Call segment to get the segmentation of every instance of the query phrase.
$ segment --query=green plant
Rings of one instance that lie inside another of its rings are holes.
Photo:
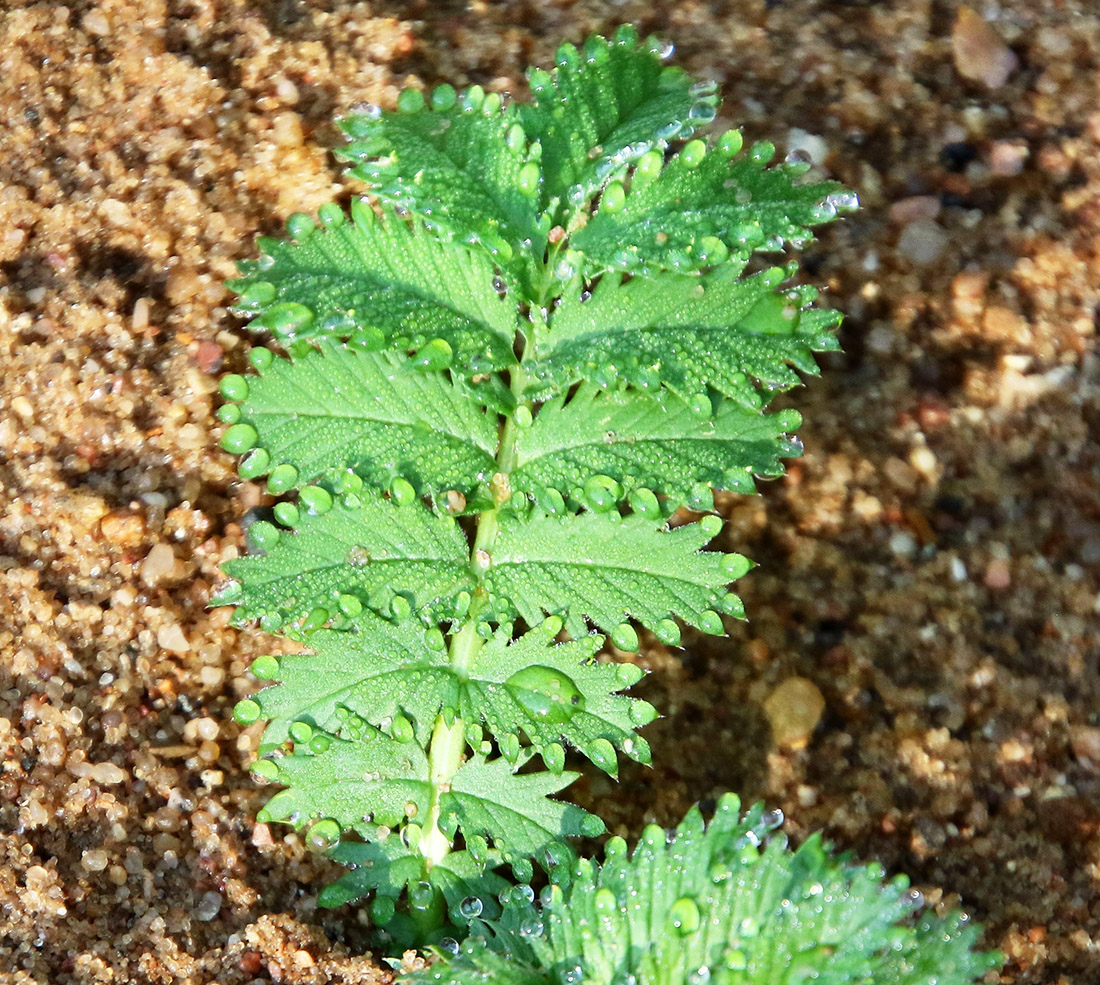
[[[471,925],[497,927],[486,941],[508,941],[518,918],[509,868],[526,904],[539,866],[562,888],[597,878],[567,841],[603,832],[599,818],[552,798],[578,775],[565,767],[571,749],[614,777],[619,753],[645,764],[651,752],[636,730],[657,716],[650,704],[621,694],[643,676],[634,662],[597,662],[606,635],[620,652],[639,648],[639,626],[666,644],[679,644],[682,624],[715,635],[743,609],[727,585],[751,567],[741,555],[703,549],[722,532],[712,490],[753,491],[755,477],[780,475],[782,458],[799,454],[797,413],[764,411],[773,396],[816,370],[812,352],[834,349],[838,313],[814,307],[815,290],[790,283],[794,266],[749,268],[753,255],[807,242],[812,228],[855,206],[854,196],[832,183],[807,182],[802,162],[767,167],[775,148],[727,131],[709,146],[693,132],[716,116],[716,90],[662,64],[660,46],[622,28],[613,39],[560,48],[554,72],[530,71],[531,103],[509,103],[479,88],[402,92],[397,113],[371,111],[342,122],[351,142],[342,152],[371,195],[351,200],[350,218],[335,204],[288,220],[289,242],[260,239],[261,259],[241,264],[238,308],[271,342],[250,353],[255,375],[224,378],[224,449],[243,455],[238,469],[281,499],[248,529],[249,556],[224,565],[232,579],[214,601],[237,606],[235,619],[304,642],[305,652],[255,660],[253,674],[276,684],[237,704],[240,722],[268,721],[254,773],[281,786],[260,817],[308,829],[307,842],[351,868],[319,897],[326,907],[370,897],[373,922],[394,945],[444,941]],[[793,858],[769,848],[765,865],[797,867],[820,850],[806,847]],[[492,961],[489,943],[469,961]]]
[[[720,799],[714,819],[707,825],[694,807],[673,833],[654,825],[646,828],[632,857],[621,838],[609,839],[601,866],[583,859],[543,892],[539,904],[520,889],[505,895],[503,916],[489,922],[475,920],[465,946],[451,945],[448,961],[406,978],[407,985],[483,985],[576,985],[580,983],[669,985],[861,985],[962,985],[997,965],[1001,957],[971,950],[979,931],[957,912],[942,919],[930,913],[913,915],[923,900],[903,876],[883,885],[879,866],[854,866],[829,856],[816,835],[791,852],[782,838],[770,835],[783,818],[754,807],[742,819],[738,799],[730,793]]]

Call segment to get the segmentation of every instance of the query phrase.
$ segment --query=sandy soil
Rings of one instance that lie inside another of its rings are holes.
[[[1095,349],[1100,281],[1100,15],[1093,0],[974,0],[994,32],[950,0],[802,0],[346,3],[335,0],[135,0],[26,4],[9,0],[0,14],[0,354],[0,981],[18,983],[373,982],[389,976],[364,955],[361,914],[317,912],[313,899],[327,872],[293,834],[252,821],[265,795],[242,770],[257,736],[230,721],[232,703],[253,687],[245,668],[271,642],[226,627],[226,611],[203,608],[220,562],[241,550],[240,516],[261,498],[216,447],[217,375],[243,367],[244,337],[221,284],[260,233],[347,190],[328,150],[339,142],[330,119],[363,99],[391,105],[404,83],[450,81],[513,91],[527,62],[548,63],[554,44],[630,20],[673,41],[686,68],[722,83],[725,121],[807,153],[858,192],[866,207],[807,253],[807,272],[847,314],[841,356],[788,401],[804,411],[806,456],[760,497],[727,501],[730,544],[761,562],[740,586],[752,618],[728,640],[697,640],[680,654],[649,646],[640,658],[655,671],[640,690],[669,715],[649,729],[656,767],[576,790],[624,834],[729,788],[785,809],[792,838],[822,827],[841,846],[910,874],[932,903],[961,901],[1008,956],[1002,982],[1082,985],[1100,980],[1100,452],[1100,360]]]

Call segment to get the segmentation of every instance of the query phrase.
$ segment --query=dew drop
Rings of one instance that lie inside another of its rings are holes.
[[[785,820],[785,816],[783,810],[779,808],[775,808],[764,813],[761,817],[761,822],[766,830],[774,830],[783,824]]]
[[[263,655],[253,660],[250,669],[251,673],[257,678],[263,680],[273,679],[277,675],[279,668],[279,663],[277,657],[270,655]]]
[[[678,646],[681,641],[681,632],[679,627],[676,622],[670,619],[663,619],[657,625],[655,629],[655,634],[660,642],[668,646]]]
[[[409,900],[410,906],[413,910],[424,911],[430,908],[434,900],[435,892],[430,882],[424,881],[420,881],[414,886],[410,887],[409,892]]]
[[[318,820],[310,829],[306,839],[308,848],[312,851],[322,853],[331,849],[340,839],[341,827],[338,822],[330,818]]]
[[[603,738],[597,738],[584,749],[585,754],[595,766],[612,775],[616,775],[618,763],[616,751],[609,741]]]
[[[286,228],[288,235],[296,241],[301,242],[309,238],[316,230],[316,225],[311,217],[304,213],[298,212],[290,215],[286,222]]]
[[[696,139],[688,142],[683,148],[680,153],[679,158],[681,164],[685,169],[692,170],[698,167],[702,162],[706,153],[706,144],[701,140]]]
[[[328,610],[323,607],[317,607],[310,611],[303,622],[301,627],[303,632],[311,632],[322,627],[327,622],[330,617]]]
[[[532,914],[524,919],[521,923],[519,930],[521,936],[527,938],[539,937],[543,933],[544,927],[543,920],[536,914]]]
[[[707,483],[697,483],[688,491],[687,506],[694,511],[701,512],[714,509],[713,491]],[[714,536],[721,530],[721,519],[715,515],[702,518],[701,525],[704,532],[710,536]]]
[[[697,625],[704,633],[711,635],[720,636],[725,635],[725,629],[721,619],[718,613],[712,610],[705,610],[700,613]]]
[[[302,721],[294,721],[289,725],[288,730],[291,739],[297,744],[307,744],[313,735],[313,728],[308,722]]]
[[[544,763],[549,771],[556,775],[560,775],[565,766],[565,751],[563,746],[559,743],[551,743],[542,748],[541,755]]]
[[[413,504],[416,499],[416,495],[414,487],[405,479],[401,477],[397,477],[392,482],[390,488],[390,495],[392,500],[400,507],[405,507]]]
[[[242,304],[249,307],[257,308],[272,302],[277,295],[276,289],[273,284],[265,281],[258,281],[245,288],[240,297]]]
[[[436,111],[445,111],[454,107],[457,97],[455,89],[450,85],[445,83],[434,88],[431,95],[431,100],[432,108]]]
[[[622,211],[625,205],[625,192],[623,186],[620,182],[611,182],[604,191],[600,200],[600,210],[605,210],[610,214],[615,214]]]
[[[698,393],[691,396],[688,400],[688,406],[689,410],[693,416],[699,419],[706,419],[711,417],[713,413],[713,406],[708,396],[704,393]]]
[[[346,563],[354,567],[361,567],[370,563],[371,559],[369,551],[364,547],[360,545],[356,545],[349,549],[345,558]]]
[[[506,144],[509,150],[516,154],[522,153],[526,145],[526,135],[523,128],[520,124],[516,123],[511,126],[508,131],[506,137]]]
[[[696,255],[699,261],[706,265],[711,266],[723,263],[729,256],[728,249],[722,240],[713,236],[704,236],[697,243]]]
[[[706,124],[712,121],[717,115],[717,111],[715,107],[708,102],[699,102],[692,106],[688,115],[689,121],[695,124],[700,125]]]
[[[728,130],[719,139],[717,146],[718,151],[724,156],[731,158],[740,152],[743,145],[743,137],[740,131],[736,130]]]
[[[532,197],[538,192],[539,183],[541,172],[538,164],[529,161],[521,167],[516,179],[518,187],[525,196]]]
[[[440,337],[429,342],[419,349],[412,359],[413,366],[419,370],[428,372],[445,370],[453,361],[453,349],[447,341]]]
[[[459,903],[459,913],[467,920],[474,919],[482,914],[484,906],[482,900],[475,896],[467,896]]]
[[[657,131],[657,137],[661,140],[667,141],[675,138],[683,128],[683,122],[674,120],[660,127]]]
[[[658,717],[658,713],[655,707],[647,701],[637,699],[632,701],[630,708],[630,717],[633,724],[638,727],[642,727],[652,722]],[[624,751],[628,752],[624,741]]]
[[[622,493],[621,486],[611,477],[604,475],[595,475],[588,478],[584,484],[584,496],[587,503],[594,512],[605,513],[614,508]]]
[[[329,491],[319,486],[306,486],[299,491],[299,500],[309,514],[318,515],[328,512],[333,507],[333,497]]]
[[[622,651],[631,652],[636,652],[639,646],[639,640],[638,635],[634,627],[627,623],[623,623],[614,629],[611,634],[611,640],[615,647]]]
[[[250,480],[255,479],[267,473],[270,463],[270,455],[265,448],[255,448],[238,464],[238,472],[243,479]]]
[[[258,441],[258,434],[255,428],[248,424],[238,423],[228,428],[222,437],[221,446],[224,450],[233,454],[242,454],[252,449]]]
[[[850,211],[857,210],[860,206],[858,195],[850,191],[831,193],[826,197],[825,202],[831,204],[836,211]]]
[[[277,545],[280,539],[280,530],[268,521],[257,521],[250,526],[248,532],[248,540],[251,548],[255,551],[269,551]]]
[[[425,102],[423,94],[420,90],[413,88],[405,88],[399,95],[397,101],[398,110],[403,113],[414,113],[418,112],[424,108]]]
[[[695,901],[689,897],[681,897],[672,904],[669,911],[669,919],[672,926],[681,936],[685,936],[698,930],[701,923],[701,917],[699,909]]]
[[[568,721],[578,712],[584,710],[585,702],[584,697],[572,679],[557,669],[542,665],[532,665],[518,671],[507,679],[505,683],[518,703],[522,705],[532,716],[550,723],[560,724]]]
[[[274,633],[279,631],[285,622],[283,615],[277,611],[272,611],[266,613],[260,617],[259,623],[261,630],[267,633]]]
[[[222,378],[220,385],[220,390],[223,397],[228,400],[242,401],[247,398],[249,390],[248,382],[243,377],[238,374],[229,374]]]
[[[268,477],[267,490],[273,495],[281,495],[293,489],[298,481],[299,473],[296,467],[287,462],[274,468]]]
[[[263,782],[274,782],[278,775],[278,767],[271,759],[261,759],[252,763],[249,768],[253,778]]]
[[[245,725],[250,725],[258,720],[261,714],[261,707],[257,702],[251,699],[243,699],[236,704],[234,708],[233,715],[234,719],[240,724]]]
[[[578,964],[564,969],[558,974],[562,985],[578,985],[582,980],[584,976],[582,965]]]
[[[775,146],[769,141],[758,141],[751,146],[749,153],[750,160],[755,164],[760,165],[765,165],[774,157],[775,151]]]

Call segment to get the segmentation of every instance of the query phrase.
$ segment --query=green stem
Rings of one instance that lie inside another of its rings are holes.
[[[451,841],[440,827],[441,803],[463,761],[466,722],[456,716],[447,724],[448,715],[441,714],[435,723],[428,753],[431,793],[428,811],[418,845],[428,870],[451,852]],[[485,641],[477,632],[478,617],[488,604],[488,593],[480,585],[472,599],[466,622],[452,638],[448,656],[451,668],[460,677],[466,676]],[[506,488],[499,492],[494,507],[479,515],[470,557],[471,568],[480,582],[491,565],[491,551],[499,531],[499,512],[510,496]],[[506,478],[516,466],[516,442],[518,427],[513,413],[505,422],[496,459],[497,473]],[[522,398],[526,377],[521,367],[516,365],[511,374],[511,388],[518,406],[524,405]]]

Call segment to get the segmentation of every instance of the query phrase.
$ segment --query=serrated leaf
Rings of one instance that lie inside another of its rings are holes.
[[[610,43],[599,37],[592,37],[579,52],[570,44],[559,49],[555,67],[549,74],[533,69],[529,74],[533,100],[519,107],[519,116],[530,140],[541,144],[543,180],[539,201],[543,210],[553,208],[556,199],[572,210],[587,202],[616,170],[674,138],[690,136],[696,126],[714,117],[714,85],[695,85],[680,69],[662,67],[658,43],[652,39],[640,47],[633,27],[621,26]],[[569,222],[561,212],[556,217],[564,226]]]
[[[913,905],[902,879],[883,884],[879,868],[854,866],[828,856],[815,836],[793,852],[779,836],[757,849],[770,830],[757,806],[742,821],[737,798],[726,794],[709,826],[694,807],[673,834],[651,825],[631,856],[620,839],[613,839],[602,865],[583,860],[575,864],[572,880],[555,888],[543,906],[509,897],[499,918],[473,922],[472,942],[456,956],[443,955],[445,964],[408,977],[411,985],[473,985],[506,956],[513,970],[503,980],[523,982],[559,981],[562,968],[578,981],[611,982],[628,976],[645,985],[681,985],[689,981],[715,980],[730,985],[795,985],[810,980],[825,985],[872,982],[876,985],[968,985],[1002,961],[999,955],[974,950],[981,928],[964,925],[956,912],[943,919],[926,913],[912,926]]]
[[[305,517],[296,531],[285,531],[268,554],[227,561],[222,567],[241,584],[231,599],[238,605],[234,618],[239,623],[277,611],[286,623],[300,619],[319,608],[337,616],[340,595],[352,595],[366,605],[380,610],[396,594],[408,597],[412,611],[419,611],[474,585],[468,567],[468,548],[464,536],[451,517],[436,515],[418,503],[401,507],[373,491],[365,490],[354,507],[341,498],[323,515]]]
[[[330,736],[327,750],[314,754],[308,746],[291,754],[273,759],[278,771],[272,779],[286,787],[268,801],[262,812],[263,819],[300,825],[313,818],[332,818],[344,829],[353,829],[362,824],[396,826],[408,816],[407,805],[414,804],[416,814],[423,816],[427,811],[431,795],[428,758],[418,744],[401,742],[368,725],[357,723],[351,732],[353,738]]]
[[[265,259],[241,263],[242,278],[230,284],[241,297],[235,310],[255,318],[250,328],[271,330],[282,340],[348,337],[360,330],[379,332],[387,343],[401,337],[414,349],[438,337],[452,349],[455,369],[475,374],[513,363],[514,305],[502,301],[493,287],[494,268],[490,259],[459,244],[441,240],[418,224],[386,212],[377,217],[367,204],[355,200],[352,207],[353,222],[335,222],[323,229],[303,228],[296,241],[261,240]]]
[[[418,372],[408,361],[391,353],[371,353],[326,340],[297,360],[275,359],[261,375],[248,378],[248,395],[240,405],[240,421],[256,428],[259,445],[270,454],[270,470],[283,463],[295,466],[298,486],[350,468],[373,486],[385,487],[395,475],[409,480],[421,496],[455,488],[468,495],[494,472],[498,422],[439,372]]]
[[[369,185],[372,196],[423,219],[431,228],[486,253],[497,264],[522,278],[533,258],[542,254],[547,230],[537,222],[535,187],[525,187],[520,175],[528,161],[528,147],[514,107],[501,105],[499,95],[486,96],[474,87],[449,108],[350,116],[339,124],[352,142],[337,155],[355,164],[350,173]]]
[[[630,617],[651,629],[672,616],[698,627],[705,621],[704,613],[720,603],[725,586],[749,565],[731,569],[721,553],[700,551],[714,534],[705,532],[702,524],[688,524],[673,530],[663,529],[663,523],[636,514],[617,519],[604,514],[586,513],[563,517],[537,515],[529,519],[502,516],[499,538],[492,553],[492,566],[484,579],[491,593],[510,602],[516,613],[531,625],[540,622],[544,614],[560,614],[569,633],[575,638],[585,634],[587,621],[609,633]]]
[[[711,388],[752,410],[765,406],[774,393],[788,389],[801,381],[792,366],[805,373],[818,373],[812,352],[836,350],[835,329],[841,319],[838,312],[804,307],[802,298],[773,294],[778,279],[772,271],[741,280],[732,269],[721,269],[701,278],[668,274],[622,282],[618,275],[604,275],[586,299],[578,287],[565,293],[545,339],[538,339],[535,357],[529,368],[529,396],[543,398],[562,391],[575,382],[599,375],[651,388],[661,383],[686,400]]]
[[[535,629],[513,642],[498,634],[481,649],[470,669],[460,674],[451,667],[446,652],[426,647],[423,629],[411,621],[396,626],[377,617],[362,621],[354,631],[319,630],[308,638],[311,652],[279,656],[275,683],[253,696],[268,722],[261,748],[279,747],[288,737],[291,721],[304,721],[328,733],[339,730],[341,709],[348,709],[376,727],[401,715],[411,719],[418,741],[425,744],[442,708],[453,708],[465,722],[484,723],[493,738],[524,732],[538,750],[563,740],[584,752],[599,738],[626,750],[638,761],[648,762],[648,744],[634,734],[633,699],[616,693],[626,686],[617,666],[593,662],[603,638],[590,636],[556,646],[543,629]],[[562,681],[576,692],[577,701],[568,701],[572,691],[556,704],[552,684],[560,691]]]
[[[430,729],[443,702],[440,691],[449,699],[452,693],[444,688],[452,679],[445,653],[427,649],[423,626],[411,619],[399,624],[365,613],[352,631],[318,630],[309,636],[309,651],[277,656],[277,669],[271,676],[272,684],[253,695],[262,710],[259,717],[270,720],[262,739],[262,747],[279,746],[288,739],[290,722],[302,720],[326,732],[337,732],[342,724],[336,712],[345,707],[376,727],[402,711],[413,716],[420,730]],[[424,700],[425,693],[435,696]]]
[[[562,839],[599,835],[605,829],[599,819],[575,805],[552,800],[551,796],[572,783],[579,774],[566,771],[556,776],[545,772],[515,773],[530,757],[522,753],[514,765],[500,757],[490,760],[475,754],[456,773],[450,790],[441,796],[441,815],[451,817],[466,837],[479,833],[491,839],[505,855],[530,857],[544,864],[548,850],[566,858],[573,856]]]
[[[590,276],[609,269],[637,274],[668,270],[684,272],[706,268],[728,260],[738,272],[755,250],[781,250],[787,241],[799,242],[810,238],[812,227],[831,221],[849,200],[836,182],[794,184],[800,172],[784,165],[768,169],[754,152],[733,158],[720,143],[700,158],[703,143],[695,140],[679,151],[656,176],[647,180],[636,172],[625,197],[613,207],[601,207],[570,239],[571,248],[581,253]]]
[[[424,859],[415,848],[408,848],[396,834],[380,841],[357,842],[343,841],[329,854],[334,860],[350,867],[350,871],[324,890],[319,901],[322,906],[332,907],[358,901],[372,893],[395,899],[405,894],[417,882],[425,880],[440,890],[449,909],[456,910],[463,900],[472,896],[483,900],[487,916],[500,910],[495,904],[496,897],[510,887],[510,883],[490,870],[501,862],[499,853],[491,852],[488,866],[476,860],[466,851],[451,852],[425,872]]]
[[[331,818],[344,829],[361,829],[368,838],[378,825],[395,827],[410,817],[425,817],[433,795],[428,758],[417,742],[401,742],[364,722],[347,725],[339,737],[329,735],[327,749],[316,753],[306,750],[272,760],[277,771],[272,779],[285,786],[262,810],[264,820],[302,824],[313,818]],[[476,752],[458,769],[448,787],[438,794],[442,828],[453,837],[458,830],[467,838],[485,836],[509,859],[527,857],[543,864],[548,849],[565,858],[573,857],[562,839],[598,834],[604,829],[598,819],[575,805],[549,799],[576,779],[578,773],[517,773],[532,755],[524,751],[513,764],[500,757],[491,761]]]
[[[520,432],[517,442],[517,467],[511,476],[512,488],[531,493],[550,486],[561,491],[582,485],[593,474],[607,475],[621,484],[625,492],[644,486],[680,505],[699,484],[746,493],[755,491],[754,476],[771,477],[782,474],[781,458],[798,456],[801,447],[787,438],[801,423],[796,412],[767,415],[726,402],[713,414],[701,414],[680,398],[666,393],[663,400],[637,391],[605,391],[584,383],[576,391],[544,403],[532,426]]]

